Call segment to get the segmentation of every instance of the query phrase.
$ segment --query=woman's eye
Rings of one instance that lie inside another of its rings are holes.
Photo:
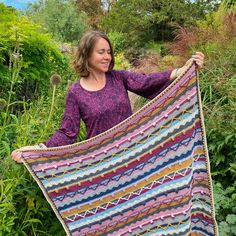
[[[105,52],[103,49],[102,51],[98,51],[99,54],[104,54]],[[107,50],[107,54],[111,54],[111,53],[110,49],[108,52]]]

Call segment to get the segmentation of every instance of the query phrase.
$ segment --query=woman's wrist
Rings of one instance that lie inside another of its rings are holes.
[[[178,71],[179,73],[180,68],[176,68],[175,73],[175,78],[177,78],[179,74]]]
[[[181,68],[177,68],[173,70],[170,76],[170,78],[172,81],[178,77],[181,71]]]
[[[178,77],[185,71],[186,67],[187,66],[182,66],[184,67],[180,67],[173,70],[171,74],[170,78],[172,81],[176,79]]]
[[[47,148],[47,146],[43,143],[39,143],[37,146],[40,148]]]

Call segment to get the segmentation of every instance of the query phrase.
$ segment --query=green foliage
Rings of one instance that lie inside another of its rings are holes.
[[[92,0],[76,0],[77,11],[80,15],[82,13],[86,13],[87,17],[88,24],[92,27],[90,28],[96,29],[98,28],[98,24],[100,20],[104,13],[105,9],[107,9],[108,8],[104,5],[108,4],[114,0]]]
[[[153,51],[159,55],[162,55],[163,54],[162,50],[163,52],[163,42],[156,42],[152,40],[153,41],[149,41],[146,45],[146,48],[149,50]]]
[[[39,1],[31,4],[29,10],[28,8],[27,13],[34,21],[39,22],[46,27],[46,30],[52,34],[55,39],[64,42],[71,42],[77,43],[87,28],[87,17],[85,13],[86,12],[82,12],[78,15],[76,7],[76,0],[51,0],[49,1]]]
[[[6,233],[10,234],[11,230],[14,225],[14,221],[15,219],[14,215],[15,209],[13,202],[13,192],[17,183],[17,180],[15,179],[10,179],[6,180],[0,179],[0,210],[1,208],[0,215],[0,235],[6,234]]]
[[[219,223],[219,229],[220,235],[225,236],[231,236],[236,235],[236,201],[235,196],[231,194],[236,191],[236,183],[234,187],[229,187],[225,190],[221,184],[217,183],[213,185],[214,189],[215,209],[216,215],[216,219]]]
[[[235,142],[236,144],[236,99],[235,95],[236,89],[236,61],[234,53],[236,49],[235,44],[235,40],[232,40],[228,45],[224,45],[224,50],[218,47],[218,51],[212,51],[206,52],[209,59],[206,64],[208,69],[201,74],[201,85],[206,121],[209,153],[212,158],[212,168],[214,179],[220,182],[225,186],[228,186],[236,181],[234,170],[234,165],[236,153]]]
[[[130,69],[130,64],[126,58],[125,57],[123,53],[120,53],[116,55],[115,58],[115,68],[113,69],[120,70],[126,70]]]
[[[52,90],[48,95],[28,104],[25,102],[23,103],[24,111],[16,115],[8,114],[10,118],[6,125],[4,134],[0,146],[0,221],[0,235],[8,236],[15,235],[56,235],[60,236],[64,235],[64,231],[62,227],[38,186],[23,166],[12,161],[9,154],[13,150],[26,145],[34,145],[47,139],[58,129],[63,114],[67,87],[60,83],[53,92]],[[82,122],[80,135],[77,141],[84,139],[86,134],[85,127]],[[52,103],[54,104],[53,109],[49,110]],[[55,90],[55,98],[53,95]]]
[[[101,23],[101,27],[107,32],[115,32],[113,31],[122,32],[125,36],[127,44],[135,46],[142,42],[137,39],[143,35],[148,35],[149,33],[148,29],[150,23],[146,16],[146,11],[147,1],[138,0],[130,0],[128,1],[124,0],[119,1],[115,2],[111,10],[103,19]]]
[[[1,35],[0,40],[0,65],[1,69],[0,80],[1,107],[0,120],[1,127],[0,158],[0,235],[8,236],[15,235],[64,235],[62,227],[34,180],[29,175],[25,168],[11,160],[10,156],[11,150],[27,145],[34,145],[45,140],[54,133],[59,126],[64,108],[65,96],[67,89],[67,80],[73,80],[73,75],[69,68],[69,59],[61,54],[56,43],[52,41],[50,35],[41,32],[42,28],[38,25],[29,21],[26,17],[19,16],[17,12],[0,4],[1,9],[4,14],[1,14],[0,31]],[[60,73],[64,81],[60,84],[51,88],[49,80],[52,71]],[[80,139],[84,138],[86,134],[84,127],[82,123]],[[26,102],[25,98],[40,97],[34,101],[32,98]]]
[[[236,1],[234,0],[223,0],[223,6],[230,12],[231,12],[235,13],[236,11]]]
[[[114,2],[111,9],[101,21],[101,26],[106,32],[115,31],[121,32],[125,34],[127,38],[126,43],[130,46],[136,47],[145,45],[147,41],[154,40],[158,40],[162,41],[168,39],[168,40],[173,38],[173,25],[177,24],[183,26],[195,24],[196,20],[201,19],[204,17],[206,11],[212,11],[214,8],[214,1],[204,1],[164,0],[120,0]]]
[[[8,95],[5,91],[9,91],[12,84],[12,74],[10,74],[9,67],[13,61],[12,58],[21,57],[22,63],[20,72],[15,76],[14,87],[14,92],[12,96],[16,100],[22,100],[23,97],[30,98],[36,97],[40,94],[47,92],[49,87],[48,78],[52,71],[62,72],[68,76],[72,75],[71,74],[68,69],[68,60],[65,56],[61,54],[58,45],[51,40],[51,36],[49,34],[41,33],[41,26],[30,21],[26,17],[18,15],[16,11],[10,10],[2,4],[0,4],[4,14],[1,14],[0,31],[0,68],[1,72],[0,77],[0,97],[7,99]],[[15,53],[14,48],[18,45],[19,50]]]
[[[8,22],[15,21],[17,20],[17,16],[18,14],[16,10],[13,9],[15,8],[10,8],[6,7],[3,3],[0,3],[0,10],[1,14],[0,17],[0,21],[1,27],[4,27],[5,25],[5,29],[9,28],[8,27]],[[5,22],[4,26],[2,23]]]
[[[11,161],[9,157],[1,160],[0,199],[0,235],[6,236],[17,235],[62,235],[63,230],[60,224],[57,220],[49,205],[42,195],[41,191],[33,180],[22,166]]]
[[[108,35],[109,38],[111,42],[114,49],[114,51],[116,54],[122,52],[124,50],[125,46],[125,37],[123,33],[119,32],[110,32]]]

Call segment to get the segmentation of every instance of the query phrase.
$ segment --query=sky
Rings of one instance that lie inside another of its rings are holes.
[[[37,0],[0,0],[1,3],[3,3],[8,6],[11,6],[19,10],[24,10],[27,6],[27,4],[31,2],[35,2]]]

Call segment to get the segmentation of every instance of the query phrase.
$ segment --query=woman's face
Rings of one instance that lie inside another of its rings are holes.
[[[108,71],[110,63],[112,59],[111,54],[111,50],[108,42],[103,38],[99,38],[96,42],[94,46],[94,48],[88,60],[89,66],[92,71],[99,73],[104,73]]]

